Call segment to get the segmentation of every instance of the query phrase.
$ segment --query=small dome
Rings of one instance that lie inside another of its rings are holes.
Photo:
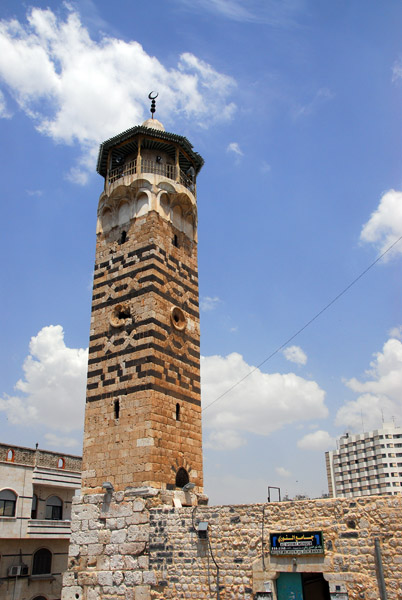
[[[165,129],[162,123],[156,119],[149,118],[141,124],[143,125],[141,126],[145,127],[158,130],[165,131]]]

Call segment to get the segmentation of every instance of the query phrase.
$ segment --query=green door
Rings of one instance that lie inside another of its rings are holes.
[[[300,573],[281,573],[276,582],[277,586],[277,592],[278,600],[303,600],[302,578]]]

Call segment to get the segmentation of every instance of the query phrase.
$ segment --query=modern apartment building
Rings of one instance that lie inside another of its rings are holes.
[[[71,530],[71,509],[72,499],[76,490],[80,489],[81,481],[81,457],[40,450],[0,444],[0,599],[5,600],[59,600],[61,595],[61,575],[67,568],[69,542]]]
[[[333,497],[350,497],[375,494],[394,495],[402,493],[402,428],[396,426],[392,423],[385,423],[381,429],[359,434],[346,434],[340,437],[337,450],[326,452],[326,461],[329,495]]]

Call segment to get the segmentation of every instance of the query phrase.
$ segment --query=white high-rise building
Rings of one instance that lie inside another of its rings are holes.
[[[402,493],[402,428],[396,426],[392,423],[385,423],[381,429],[359,434],[346,434],[340,437],[337,450],[326,452],[326,461],[329,495],[333,497],[350,497],[377,494],[393,495]]]

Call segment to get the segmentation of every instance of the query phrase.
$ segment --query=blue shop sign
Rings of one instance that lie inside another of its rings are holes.
[[[271,555],[301,555],[324,554],[324,545],[322,533],[321,531],[312,531],[307,532],[292,532],[270,533],[270,551]]]

